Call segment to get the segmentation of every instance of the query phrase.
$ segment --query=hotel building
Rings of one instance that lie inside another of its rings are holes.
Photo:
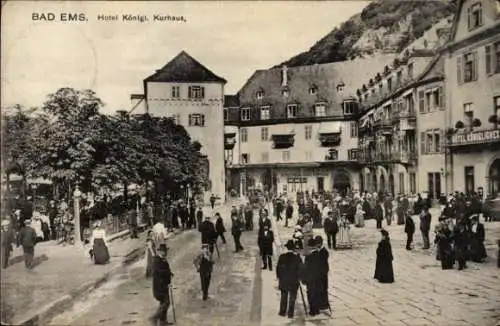
[[[335,189],[341,192],[347,189],[360,190],[358,151],[358,104],[355,91],[363,80],[374,73],[378,67],[386,65],[394,59],[394,55],[382,55],[374,58],[358,59],[352,61],[296,67],[277,67],[267,70],[256,71],[236,95],[225,97],[225,154],[227,167],[228,188],[244,195],[249,189],[256,188],[292,195],[298,191],[331,191]]]
[[[480,190],[486,195],[496,195],[500,189],[500,26],[500,2],[493,0],[467,0],[458,2],[458,11],[455,17],[449,42],[443,50],[445,65],[448,110],[447,119],[448,128],[447,133],[447,161],[448,189],[462,191],[466,193]]]

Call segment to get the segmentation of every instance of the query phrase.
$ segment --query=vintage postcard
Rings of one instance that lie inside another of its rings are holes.
[[[499,326],[500,314],[500,1],[494,0],[346,1],[2,1],[1,19],[1,325],[382,325]]]

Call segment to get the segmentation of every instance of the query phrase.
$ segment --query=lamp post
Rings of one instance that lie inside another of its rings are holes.
[[[79,245],[81,244],[80,223],[80,199],[82,194],[79,189],[77,185],[76,187],[73,194],[74,206],[74,222],[75,236],[74,234],[75,245]]]

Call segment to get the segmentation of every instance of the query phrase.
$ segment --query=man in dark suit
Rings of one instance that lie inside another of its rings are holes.
[[[285,227],[288,227],[288,220],[293,218],[293,212],[294,211],[293,206],[291,202],[292,201],[288,201],[285,212]]]
[[[272,258],[273,254],[274,234],[267,225],[259,232],[258,239],[258,243],[260,250],[261,258],[262,256],[263,265],[262,269],[268,269],[272,272]]]
[[[244,249],[240,241],[240,239],[244,226],[240,219],[236,216],[232,216],[232,222],[231,233],[232,233],[235,245],[235,251],[236,253],[241,251],[244,250]]]
[[[167,322],[167,313],[170,303],[170,299],[169,290],[173,274],[171,271],[167,258],[167,249],[166,245],[161,245],[156,251],[157,255],[153,259],[153,294],[155,298],[160,304],[157,311],[154,316],[149,319],[156,325],[157,321],[159,321],[161,325],[170,325],[172,324]]]
[[[268,217],[267,211],[265,210],[261,212],[259,220],[259,233],[265,226],[269,226],[267,227],[271,228],[272,224],[270,219]]]
[[[301,258],[295,251],[295,246],[293,240],[288,240],[285,246],[288,250],[287,252],[280,255],[276,269],[276,274],[279,281],[279,288],[281,292],[279,315],[282,316],[288,315],[288,318],[293,318],[296,299],[299,286],[299,276],[303,264]]]
[[[422,249],[428,249],[430,248],[430,244],[429,235],[431,224],[431,215],[427,206],[425,205],[421,207],[420,218],[420,228],[424,245]]]
[[[201,240],[202,244],[207,244],[209,245],[210,253],[212,253],[213,255],[214,249],[214,245],[218,235],[216,231],[215,226],[210,220],[210,216],[206,216],[204,221],[201,225],[199,231],[200,229],[201,235]]]
[[[336,249],[336,237],[339,230],[337,222],[337,220],[333,218],[333,212],[329,211],[325,220],[323,224],[324,224],[324,230],[327,238],[328,248],[331,249]]]

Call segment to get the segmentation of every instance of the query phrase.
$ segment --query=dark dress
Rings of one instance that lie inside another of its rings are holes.
[[[394,276],[392,262],[393,259],[391,245],[388,239],[384,239],[379,242],[377,250],[376,266],[374,278],[378,280],[381,283],[394,283]]]
[[[484,245],[485,235],[484,225],[478,222],[476,232],[471,232],[470,245],[470,257],[472,261],[477,262],[482,262],[487,256],[486,250]]]
[[[279,257],[276,269],[276,275],[279,281],[279,289],[281,292],[280,305],[279,314],[283,316],[286,314],[290,317],[294,317],[295,303],[299,286],[299,279],[302,266],[302,261],[299,255],[293,252],[288,252],[283,254]]]
[[[102,238],[96,238],[98,239],[94,239],[93,247],[93,251],[94,263],[100,265],[108,263],[110,258],[109,251]]]

